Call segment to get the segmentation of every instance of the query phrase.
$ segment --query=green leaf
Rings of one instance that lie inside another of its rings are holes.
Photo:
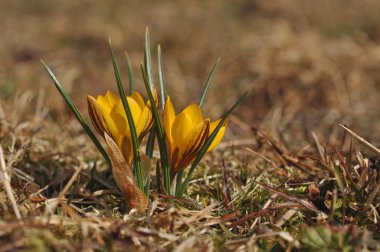
[[[300,239],[302,243],[306,245],[310,248],[314,249],[314,251],[319,250],[324,250],[332,246],[333,235],[331,231],[328,227],[320,226],[316,226],[318,227],[314,227],[306,228],[301,234]]]
[[[180,169],[177,174],[176,177],[176,188],[175,195],[177,195],[179,190],[180,190],[180,189],[182,182],[183,173],[183,169]]]
[[[340,166],[335,165],[332,161],[331,163],[331,167],[332,165],[334,175],[336,179],[338,186],[342,194],[345,194],[345,189],[343,175],[341,171]]]
[[[125,57],[126,57],[128,73],[129,83],[129,92],[131,95],[134,91],[135,87],[134,83],[134,79],[133,66],[131,61],[127,52],[125,52]]]
[[[202,92],[202,95],[199,102],[199,107],[202,107],[203,104],[208,91],[209,87],[212,82],[213,77],[216,70],[220,61],[220,58],[218,58],[218,59],[214,65],[207,79],[207,81]]]
[[[139,142],[137,134],[130,107],[127,101],[125,90],[123,86],[118,65],[114,54],[112,44],[110,39],[109,42],[109,46],[111,54],[115,77],[116,79],[119,93],[127,118],[129,126],[131,132],[133,152],[134,158],[133,157],[134,167],[138,187],[142,190],[144,189],[142,178],[141,163],[141,159],[139,149]]]
[[[171,193],[170,192],[170,169],[169,165],[168,154],[165,137],[164,136],[164,132],[163,127],[161,123],[160,117],[158,113],[158,109],[155,102],[152,91],[149,86],[149,83],[147,75],[144,68],[143,64],[141,64],[141,70],[143,75],[145,87],[152,107],[152,110],[155,122],[155,127],[161,158],[161,167],[163,171],[164,181],[164,186],[167,194]]]
[[[150,177],[147,181],[147,183],[146,183],[144,188],[144,192],[147,197],[149,197],[150,191]]]
[[[107,153],[92,131],[74,103],[70,97],[63,89],[63,88],[56,77],[52,71],[46,64],[42,59],[41,62],[51,79],[56,88],[71,110],[82,127],[86,133],[90,138],[98,150],[109,165],[110,166],[111,166],[111,162],[109,157]]]
[[[178,192],[178,193],[177,197],[181,197],[186,189],[188,183],[193,172],[203,157],[207,152],[208,149],[212,143],[216,136],[219,131],[228,117],[235,108],[247,97],[250,92],[251,91],[247,91],[247,92],[243,94],[235,104],[222,116],[222,120],[219,123],[215,129],[207,139],[199,152],[196,158],[192,164],[190,169],[184,181],[181,186],[181,188]]]
[[[161,181],[160,166],[159,160],[157,160],[156,165],[156,191],[159,192],[161,191]]]
[[[145,38],[145,42],[144,61],[144,65],[146,73],[148,80],[149,86],[152,91],[154,90],[154,85],[152,73],[151,55],[150,40],[150,36],[148,27],[146,29]]]
[[[167,95],[166,90],[166,82],[164,77],[163,66],[162,57],[162,53],[160,45],[158,45],[158,67],[159,79],[161,99],[161,103],[162,109],[164,109],[165,101]]]
[[[149,159],[151,159],[153,155],[155,140],[155,130],[156,129],[152,128],[149,133],[149,135],[146,147],[146,155],[147,155]]]

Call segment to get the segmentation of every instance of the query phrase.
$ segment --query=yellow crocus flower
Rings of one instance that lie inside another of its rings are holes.
[[[193,162],[208,137],[214,131],[221,119],[211,122],[210,119],[204,119],[200,107],[196,104],[188,105],[180,114],[176,115],[175,111],[169,96],[168,96],[165,103],[163,115],[164,130],[169,148],[169,152],[172,174],[172,178],[180,170],[185,168]],[[222,139],[225,133],[227,123],[227,120],[217,134],[207,151],[210,151],[218,145]]]
[[[105,132],[113,139],[118,146],[127,162],[131,164],[133,157],[132,138],[127,118],[121,99],[111,91],[107,91],[105,96],[99,95],[96,100],[92,95],[87,97],[89,113],[94,126],[103,137]],[[150,102],[145,103],[142,97],[138,92],[134,92],[131,96],[127,96],[127,101],[131,110],[134,123],[135,124],[136,132],[140,142],[153,126],[154,120],[152,115]]]

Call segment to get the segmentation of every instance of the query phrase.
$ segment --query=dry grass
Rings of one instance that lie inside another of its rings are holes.
[[[380,197],[379,156],[378,152],[380,116],[378,108],[380,74],[379,21],[377,15],[380,5],[373,1],[351,1],[347,8],[343,1],[320,1],[319,5],[297,0],[292,6],[286,1],[236,1],[222,4],[218,1],[196,1],[194,5],[131,1],[128,5],[118,1],[94,4],[90,1],[67,1],[57,4],[39,0],[39,7],[19,1],[4,1],[0,3],[4,37],[0,42],[0,144],[5,154],[0,156],[0,178],[5,181],[3,174],[10,174],[12,191],[5,185],[0,187],[0,251],[26,250],[35,251],[114,251],[137,250],[164,251],[171,250],[228,251],[293,250],[312,251],[329,249],[339,251],[378,250]],[[230,131],[221,146],[203,161],[190,184],[187,199],[178,199],[153,193],[147,214],[134,211],[127,213],[110,171],[79,126],[73,119],[44,74],[38,60],[43,57],[57,72],[58,77],[84,112],[85,94],[96,94],[113,87],[112,67],[105,38],[110,35],[119,50],[127,48],[137,68],[142,56],[144,28],[149,25],[154,43],[159,43],[163,46],[169,92],[177,95],[174,102],[182,106],[197,99],[208,72],[216,59],[221,55],[222,61],[206,104],[206,111],[215,118],[231,104],[243,89],[253,88],[252,96],[231,119]],[[346,132],[339,124],[344,124],[356,134]],[[15,197],[16,204],[12,204],[11,195]]]

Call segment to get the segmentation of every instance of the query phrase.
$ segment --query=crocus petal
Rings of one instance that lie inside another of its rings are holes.
[[[138,135],[140,139],[144,137],[146,134],[152,127],[154,123],[153,117],[151,109],[150,102],[148,101],[146,106],[144,107],[142,112],[141,113],[139,120],[136,126],[137,135]]]
[[[169,96],[167,96],[166,99],[164,107],[163,116],[163,124],[166,136],[169,141],[169,143],[172,143],[173,141],[172,135],[171,131],[173,122],[174,122],[175,116],[175,111],[172,104],[171,100]]]
[[[128,163],[129,164],[131,165],[133,159],[133,155],[132,140],[127,136],[126,136],[121,139],[120,143],[117,143],[120,150],[123,155],[123,156]]]
[[[144,100],[140,94],[136,91],[135,92],[134,91],[130,97],[136,101],[139,106],[141,110],[143,110],[145,106]]]
[[[222,139],[225,133],[226,127],[228,123],[228,120],[226,120],[221,127],[213,141],[209,147],[207,151],[208,152],[215,148],[220,142]],[[210,124],[210,130],[209,135],[211,135],[221,120],[221,119],[215,121]]]
[[[105,97],[105,98],[107,101],[111,109],[113,107],[120,98],[115,93],[111,91],[107,91]]]
[[[186,113],[181,113],[180,115],[175,118],[172,125],[171,134],[173,139],[173,143],[181,149],[184,147],[184,140],[194,127],[191,117]]]
[[[130,133],[129,130],[129,125],[126,123],[128,122],[124,108],[121,99],[117,101],[115,105],[112,109],[110,113],[111,117],[115,120],[115,123],[122,134],[126,134]],[[127,97],[127,101],[131,110],[132,114],[132,116],[135,126],[141,114],[141,110],[139,106],[135,100],[129,97]]]
[[[112,110],[110,115],[117,128],[118,132],[118,135],[124,136],[125,135],[128,133],[129,129],[127,122],[127,118],[121,114],[116,112],[116,105]]]
[[[193,125],[197,125],[203,121],[203,118],[201,110],[198,104],[192,104],[190,105],[184,109],[181,113],[186,113],[192,119],[193,123]]]
[[[112,108],[109,104],[106,98],[105,97],[105,96],[100,95],[97,97],[97,101],[101,107],[103,107],[104,110],[109,114]]]
[[[178,168],[183,168],[187,167],[190,163],[192,163],[199,151],[202,147],[203,146],[205,141],[209,134],[210,124],[210,122],[208,118],[200,123],[195,127],[194,127],[184,140],[182,145],[179,149],[178,159],[179,161]]]
[[[104,132],[107,132],[106,133],[114,138],[118,135],[118,130],[113,120],[101,103],[91,96],[87,96],[88,108],[89,114],[94,126],[101,135],[104,136]]]
[[[152,111],[152,109],[150,101],[148,100],[146,104],[144,106],[140,115],[139,121],[137,122],[136,127],[137,133],[139,137],[140,141],[141,141],[144,136],[150,131],[154,124],[155,123]],[[155,103],[156,107],[158,107],[158,98],[157,91],[153,89],[153,96]]]

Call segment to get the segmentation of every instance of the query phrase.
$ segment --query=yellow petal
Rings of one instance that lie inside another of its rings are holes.
[[[108,105],[112,108],[120,98],[115,93],[111,91],[107,91],[105,97],[106,101],[107,99]]]
[[[139,105],[133,98],[129,97],[127,97],[127,100],[132,113],[133,120],[135,124],[135,126],[141,114],[142,110]]]
[[[139,120],[136,126],[137,135],[139,136],[140,142],[144,136],[149,130],[153,127],[154,121],[151,109],[150,102],[148,101],[147,105],[146,105],[141,113]]]
[[[109,114],[112,108],[110,106],[106,98],[105,97],[105,96],[100,95],[97,97],[97,101],[102,108],[103,106],[103,108],[107,113],[108,114]]]
[[[124,137],[123,137],[119,145],[119,143],[118,142],[119,149],[120,147],[121,152],[128,163],[130,165],[132,164],[133,156],[133,152],[132,141],[130,137],[126,136]]]
[[[126,115],[121,99],[117,101],[115,105],[112,109],[110,113],[110,114],[116,125],[120,133],[124,135],[125,134],[130,134],[129,129],[128,121]],[[127,97],[127,101],[131,110],[133,119],[135,126],[141,114],[141,110],[139,106],[135,100],[129,97]]]
[[[119,97],[116,95],[111,91],[107,91],[105,96],[99,95],[97,98],[97,100],[101,105],[107,112],[107,113],[111,113],[110,112],[112,108],[115,104]]]
[[[184,109],[181,113],[186,113],[192,119],[193,123],[193,125],[197,125],[203,121],[203,118],[201,110],[198,105],[199,104],[192,104],[190,105]]]
[[[194,127],[184,140],[182,145],[179,149],[177,167],[177,169],[184,168],[191,164],[204,144],[209,134],[210,124],[209,118],[200,123],[195,127]]]
[[[171,143],[173,142],[172,137],[171,128],[172,130],[172,125],[174,121],[175,117],[175,111],[170,98],[171,97],[167,96],[166,99],[164,107],[163,115],[163,119],[164,129],[166,136],[170,144]]]
[[[191,131],[193,130],[194,126],[191,117],[186,113],[182,113],[174,119],[171,130],[171,133],[174,144],[180,148],[183,148],[184,142],[184,140]]]
[[[88,108],[89,114],[94,126],[101,135],[104,136],[104,132],[105,132],[109,135],[115,139],[118,134],[118,131],[116,126],[113,120],[104,107],[101,103],[91,96],[87,96]]]
[[[113,109],[111,111],[110,115],[116,126],[118,131],[118,135],[125,136],[129,130],[129,128],[127,122],[127,118],[122,114],[117,112],[120,108],[120,106],[119,105],[115,105]],[[122,105],[121,106],[122,108]]]
[[[215,148],[220,142],[222,139],[225,133],[226,127],[228,123],[228,120],[226,120],[223,124],[223,126],[221,127],[213,141],[207,151],[208,152]],[[211,135],[221,120],[221,119],[215,121],[210,124],[210,132],[209,134]]]
[[[140,94],[136,91],[131,95],[131,98],[135,100],[139,106],[141,110],[143,110],[145,106],[144,100]]]

